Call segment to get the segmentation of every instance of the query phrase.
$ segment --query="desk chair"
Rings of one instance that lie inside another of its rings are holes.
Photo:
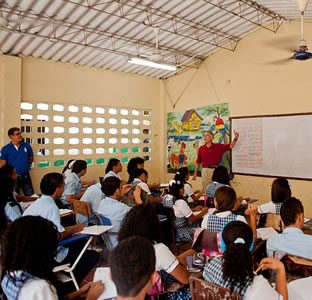
[[[102,215],[98,213],[94,213],[94,216],[96,220],[96,224],[99,225],[111,225],[111,220],[110,222],[109,218],[105,217]],[[109,252],[113,249],[110,247],[110,243],[108,241],[108,236],[118,236],[119,232],[106,232],[102,234],[102,237],[106,246],[106,247]],[[104,246],[103,250],[103,254],[104,258],[109,253],[105,253]]]
[[[92,240],[94,236],[98,236],[109,230],[113,228],[112,226],[90,226],[92,227],[87,227],[83,230],[87,233],[83,234],[81,233],[75,234],[59,242],[59,246],[63,246],[76,242],[86,239],[88,239],[86,243],[82,249],[81,249],[79,254],[75,260],[72,264],[72,266],[69,265],[71,264],[65,264],[58,266],[53,269],[53,272],[58,273],[62,271],[69,273],[70,277],[67,276],[63,274],[59,276],[62,281],[65,282],[73,281],[74,284],[76,289],[79,290],[79,287],[73,272],[82,257],[85,253]]]
[[[72,209],[76,214],[80,214],[86,216],[88,219],[88,225],[90,222],[90,218],[92,214],[91,212],[90,205],[89,203],[85,201],[75,200],[71,200],[71,203]]]
[[[280,232],[282,232],[284,228],[283,228],[281,220],[281,216],[277,214],[268,213],[266,214],[262,214],[259,216],[258,225],[257,227],[271,227],[277,231]]]
[[[76,234],[78,235],[73,235],[59,242],[59,246],[64,246],[69,244],[75,242],[86,239],[88,239],[85,245],[71,267],[70,264],[66,264],[54,267],[52,272],[59,273],[58,275],[58,276],[62,282],[68,282],[73,281],[73,282],[75,286],[76,290],[79,290],[79,286],[76,280],[73,272],[76,267],[82,256],[85,252],[92,240],[93,236],[94,235],[84,234]],[[61,273],[63,271],[69,273],[70,277],[67,276]]]
[[[241,295],[236,292],[230,293],[232,292],[228,289],[213,284],[206,281],[205,280],[193,277],[190,277],[190,287],[192,296],[192,300],[217,300],[221,299],[234,300],[241,300]]]

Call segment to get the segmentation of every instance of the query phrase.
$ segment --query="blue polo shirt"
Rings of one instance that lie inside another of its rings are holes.
[[[5,160],[8,165],[13,165],[16,170],[17,174],[21,175],[24,174],[28,173],[30,169],[29,158],[33,156],[33,151],[30,145],[29,144],[22,141],[19,146],[18,151],[15,147],[12,143],[12,142],[8,144],[1,149],[0,160]]]

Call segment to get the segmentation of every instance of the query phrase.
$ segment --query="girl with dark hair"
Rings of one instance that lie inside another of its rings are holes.
[[[135,169],[137,168],[138,169],[143,169],[144,167],[144,159],[140,157],[133,157],[133,159],[132,157],[128,163],[127,167],[127,171],[130,177],[131,172]]]
[[[141,168],[142,169],[135,168],[130,174],[128,183],[134,186],[138,186],[137,185],[141,187],[141,189],[147,193],[147,200],[151,203],[157,202],[161,202],[163,200],[162,199],[158,197],[154,197],[151,192],[147,183],[148,179],[148,173],[145,169]]]
[[[206,264],[203,276],[206,281],[224,287],[241,294],[244,300],[279,299],[280,295],[287,300],[288,296],[286,282],[286,275],[283,263],[276,259],[269,257],[265,258],[260,261],[260,266],[262,269],[269,269],[276,270],[276,289],[274,290],[262,275],[257,276],[253,271],[253,259],[250,252],[253,247],[253,235],[250,227],[243,222],[239,221],[232,221],[225,226],[221,234],[221,243],[222,251],[224,252],[222,256],[217,256]]]
[[[126,216],[122,224],[119,234],[119,242],[131,236],[138,236],[143,237],[152,242],[155,250],[156,262],[155,270],[159,272],[165,286],[170,283],[177,281],[183,284],[188,284],[190,275],[186,266],[186,256],[190,256],[194,254],[196,250],[189,250],[177,257],[171,252],[167,246],[160,242],[161,238],[161,234],[159,221],[156,209],[152,204],[141,204],[133,208]],[[189,288],[184,288],[174,293],[169,293],[169,299],[191,299],[190,291]]]
[[[49,300],[65,299],[65,295],[62,292],[62,285],[57,279],[56,275],[52,271],[55,264],[54,259],[58,244],[58,233],[53,223],[39,216],[26,216],[14,221],[8,228],[2,241],[1,253],[2,280],[1,285],[3,290],[9,300],[13,299],[22,300],[42,299]],[[96,299],[103,292],[103,285],[100,283],[92,283],[84,286],[78,291],[68,295],[68,299],[78,299],[84,296],[88,299]]]
[[[0,168],[0,178],[5,177],[10,177],[14,180],[14,184],[16,182],[17,178],[17,174],[15,168],[11,165],[5,165]],[[26,196],[18,194],[17,194],[15,190],[13,192],[13,196],[16,201],[21,202],[25,202],[34,201],[39,197]]]
[[[131,158],[129,162],[128,163],[127,167],[127,171],[129,175],[129,178],[128,183],[132,182],[134,180],[132,179],[131,178],[131,173],[136,169],[144,169],[144,162],[145,162],[143,158],[139,157],[134,157],[136,158]],[[148,188],[151,189],[159,187],[161,185],[158,183],[154,183],[152,184],[148,184]]]
[[[189,203],[192,203],[198,201],[201,195],[200,189],[194,192],[193,191],[192,186],[191,184],[187,182],[189,180],[190,176],[189,171],[187,167],[182,167],[178,170],[177,174],[180,174],[181,178],[184,183],[184,196]]]
[[[73,159],[72,159],[68,160],[68,161],[62,172],[62,173],[64,180],[72,173],[72,169],[73,165],[75,162],[75,160]]]
[[[206,191],[206,195],[209,197],[214,197],[215,195],[215,191],[220,187],[226,185],[230,186],[229,177],[229,175],[226,167],[222,166],[219,166],[215,168],[212,176],[212,180],[213,182],[207,186]]]
[[[247,223],[247,222],[244,216],[234,214],[233,209],[237,201],[236,196],[235,190],[228,186],[222,186],[216,190],[214,201],[216,211],[212,214],[204,218],[201,227],[213,232],[221,232],[222,229],[228,222],[238,220]],[[250,216],[250,225],[255,236],[256,236],[256,220],[257,206],[250,204],[248,206],[247,212]]]
[[[7,226],[7,222],[12,222],[18,218],[21,217],[22,213],[22,209],[19,204],[15,199],[13,195],[14,187],[14,180],[10,177],[3,177],[1,178],[0,179],[0,192],[1,190],[0,199],[1,199],[0,204],[0,231],[1,231],[5,230]]]
[[[115,158],[111,158],[113,159],[110,159],[107,166],[105,170],[106,175],[105,175],[103,180],[111,176],[116,177],[121,180],[120,176],[117,174],[120,173],[122,170],[122,166],[120,160]]]
[[[291,197],[291,189],[290,184],[288,180],[284,178],[278,178],[273,181],[272,185],[271,194],[271,201],[262,205],[258,206],[258,212],[261,214],[269,213],[276,214],[280,215],[280,209],[284,200],[290,197]]]
[[[175,217],[176,241],[183,242],[193,241],[193,227],[199,227],[198,221],[208,212],[208,207],[203,208],[199,206],[195,207],[196,208],[191,209],[188,204],[183,198],[184,192],[184,183],[181,174],[176,174],[174,179],[169,182],[169,186],[171,193],[173,197],[172,199],[173,203],[173,209]],[[194,224],[189,225],[189,220]],[[197,214],[193,214],[193,212],[198,212]]]

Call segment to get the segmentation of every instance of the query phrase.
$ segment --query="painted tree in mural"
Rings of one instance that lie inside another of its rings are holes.
[[[229,130],[226,125],[223,119],[221,118],[224,116],[228,116],[229,112],[228,105],[224,104],[217,104],[213,106],[206,107],[203,109],[205,113],[209,116],[212,112],[216,114],[213,118],[214,123],[212,124],[211,125],[210,130],[214,132],[215,131],[219,132],[222,136],[222,140],[217,141],[220,143],[223,140],[224,143],[227,143],[227,136],[229,136]]]
[[[177,121],[175,113],[171,112],[170,111],[167,115],[167,135],[169,135],[169,133],[171,130],[173,126],[173,122],[176,121]]]

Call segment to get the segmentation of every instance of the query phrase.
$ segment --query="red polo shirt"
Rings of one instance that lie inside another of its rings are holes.
[[[218,166],[220,163],[224,152],[229,151],[230,149],[230,144],[216,144],[212,143],[211,147],[209,148],[205,145],[204,145],[199,148],[198,155],[196,162],[197,163],[202,163],[202,167]]]

